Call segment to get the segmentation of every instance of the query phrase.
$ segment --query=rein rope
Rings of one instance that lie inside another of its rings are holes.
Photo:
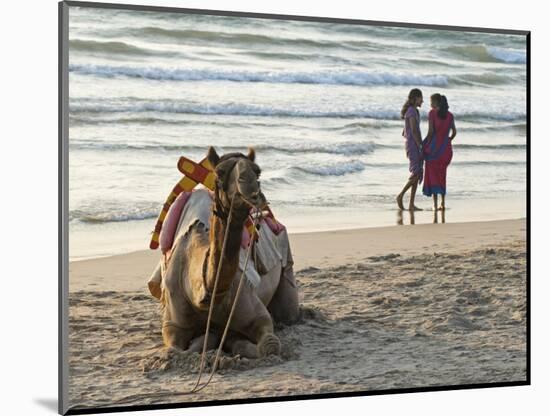
[[[218,365],[222,350],[233,316],[240,295],[251,252],[255,239],[255,235],[257,231],[257,225],[262,217],[262,210],[246,199],[242,194],[238,193],[242,200],[254,210],[253,217],[253,227],[250,237],[250,242],[245,261],[229,316],[219,345],[211,372],[207,381],[202,386],[200,383],[205,364],[208,336],[219,277],[227,240],[232,219],[233,205],[236,195],[232,198],[230,206],[222,245],[221,254],[216,273],[213,290],[211,296],[205,335],[201,357],[201,362],[199,374],[195,385],[190,391],[182,392],[162,392],[140,395],[140,399],[151,397],[151,398],[181,396],[198,393],[209,385],[214,375]],[[216,189],[216,203],[213,213],[223,220],[224,208],[220,200],[218,191]],[[164,276],[170,260],[166,254],[164,254],[161,272]],[[112,403],[121,404],[130,402],[135,396],[128,396]],[[166,323],[166,325],[178,326],[171,322]]]
[[[223,260],[225,254],[226,244],[232,219],[234,201],[237,196],[235,194],[231,200],[222,247],[210,300],[209,310],[204,338],[199,374],[195,385],[189,393],[195,393],[200,391],[209,385],[217,368],[223,345],[225,341],[239,296],[246,271],[256,231],[256,227],[258,220],[261,216],[261,210],[259,210],[260,216],[254,215],[253,228],[245,262],[231,309],[220,343],[218,347],[214,363],[209,378],[201,387],[200,383],[205,365],[208,339],[211,321],[216,295],[218,282]],[[225,210],[222,204],[219,193],[220,183],[216,186],[215,194],[216,198],[213,213],[223,221],[222,215]],[[238,194],[241,199],[253,209],[258,209],[240,193]]]
[[[217,369],[222,350],[230,325],[240,294],[244,280],[256,231],[256,226],[259,220],[257,219],[262,217],[255,215],[253,222],[253,230],[251,234],[251,238],[242,272],[239,281],[237,289],[233,302],[220,343],[218,347],[216,355],[209,378],[203,385],[199,387],[200,381],[204,368],[204,364],[206,353],[207,339],[210,320],[210,314],[207,322],[207,326],[201,359],[201,366],[197,382],[191,393],[196,393],[207,387],[210,383]],[[218,275],[217,274],[213,293],[214,296]],[[221,263],[222,259],[220,257],[220,264],[218,270],[221,268]],[[229,220],[227,228],[229,230]],[[210,305],[212,309],[213,301]]]
[[[207,347],[208,337],[213,309],[214,302],[216,297],[217,287],[218,282],[224,255],[225,255],[226,243],[228,238],[231,220],[232,220],[233,204],[235,196],[231,201],[228,218],[224,235],[221,252],[220,258],[218,264],[215,278],[214,285],[211,296],[210,301],[209,311],[207,320],[206,329],[201,357],[201,362],[200,366],[199,375],[196,383],[191,392],[195,392],[200,383],[204,367]],[[205,288],[206,290],[206,283]]]

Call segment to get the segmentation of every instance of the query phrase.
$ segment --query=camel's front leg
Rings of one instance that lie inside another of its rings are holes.
[[[193,336],[193,331],[187,328],[179,326],[174,322],[169,320],[163,320],[162,329],[162,334],[164,343],[166,347],[177,347],[183,350],[187,349]]]
[[[163,293],[164,310],[162,322],[162,332],[164,343],[168,348],[174,346],[186,350],[196,333],[198,319],[192,308],[182,296],[177,297],[170,295],[169,291],[165,289]]]
[[[257,345],[257,352],[260,357],[271,355],[279,355],[281,348],[280,342],[278,338],[274,333],[272,319],[267,309],[256,295],[250,288],[243,289],[235,313],[231,327],[231,329],[244,335]]]

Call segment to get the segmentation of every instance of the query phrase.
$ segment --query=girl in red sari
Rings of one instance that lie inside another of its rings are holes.
[[[423,151],[425,163],[424,172],[424,177],[423,194],[427,196],[433,196],[434,210],[445,210],[446,183],[446,174],[447,168],[453,157],[452,142],[456,135],[456,130],[453,114],[448,111],[449,106],[446,97],[439,94],[435,94],[431,96],[431,110],[429,114],[429,128],[428,133],[423,143]],[[438,208],[438,195],[441,195],[441,204]]]

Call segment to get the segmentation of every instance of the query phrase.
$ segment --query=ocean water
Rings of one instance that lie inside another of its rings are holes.
[[[71,7],[69,13],[69,207],[71,260],[100,256],[147,248],[153,224],[167,196],[181,176],[175,165],[182,155],[198,161],[205,155],[209,145],[214,145],[220,154],[255,146],[262,171],[262,187],[277,217],[293,232],[376,226],[413,222],[405,213],[405,221],[397,215],[395,197],[409,176],[399,112],[411,88],[421,88],[426,102],[421,109],[422,131],[426,134],[430,95],[436,92],[446,94],[457,125],[453,162],[448,170],[448,222],[525,217],[526,213],[526,41],[524,36],[227,17],[111,10]],[[415,214],[414,223],[433,222],[433,213],[426,211]],[[417,205],[429,209],[432,201],[418,193]]]

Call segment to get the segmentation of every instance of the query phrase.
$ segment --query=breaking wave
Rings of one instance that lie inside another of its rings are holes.
[[[83,64],[71,64],[68,69],[74,73],[110,78],[124,76],[122,77],[138,78],[161,81],[213,81],[256,82],[291,84],[317,84],[362,86],[373,85],[392,85],[399,86],[404,85],[436,86],[443,87],[448,85],[447,77],[440,75],[426,75],[357,71],[329,71],[302,72],[284,71],[253,71],[213,69],[197,69],[119,66]]]

